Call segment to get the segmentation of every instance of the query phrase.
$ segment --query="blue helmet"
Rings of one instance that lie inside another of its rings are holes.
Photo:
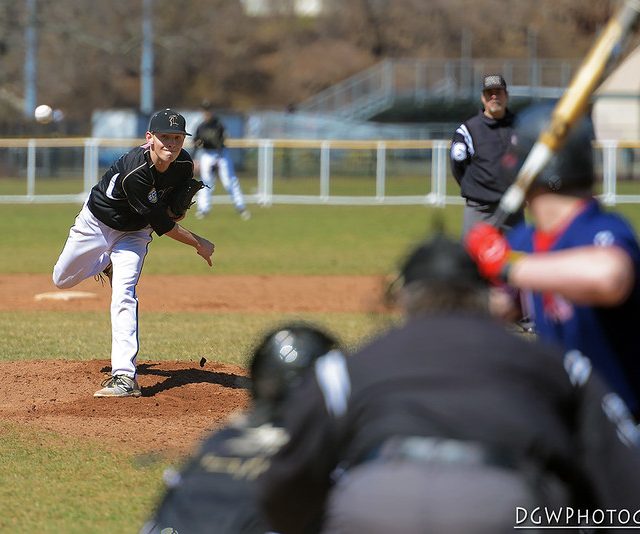
[[[564,144],[552,157],[550,161],[534,180],[531,186],[532,191],[543,189],[554,192],[565,193],[577,192],[591,189],[594,182],[594,167],[592,142],[595,137],[591,117],[583,117],[572,127]],[[532,105],[517,113],[510,147],[502,157],[502,167],[512,183],[541,132],[549,126],[552,112],[556,102]]]

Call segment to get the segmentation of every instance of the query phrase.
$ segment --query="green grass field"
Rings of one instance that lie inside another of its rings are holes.
[[[182,245],[167,238],[154,238],[144,273],[185,274],[382,274],[391,273],[410,246],[430,232],[438,220],[442,220],[451,236],[460,234],[462,208],[390,207],[276,206],[269,208],[251,207],[254,216],[249,222],[241,222],[230,206],[215,206],[214,216],[201,222],[190,215],[184,225],[216,242],[215,267],[213,271]],[[161,457],[144,462],[134,455],[114,455],[98,444],[56,434],[45,434],[0,420],[0,532],[40,533],[137,532],[161,489],[161,473],[168,462]],[[141,343],[149,359],[187,359],[205,350],[223,362],[244,363],[256,333],[283,317],[273,313],[168,314],[142,313]],[[63,353],[69,359],[86,360],[105,353],[98,341],[108,335],[109,321],[107,309],[104,313],[0,312],[0,334],[3,340],[0,361],[48,358]],[[79,205],[2,205],[0,224],[0,273],[49,273],[61,249]],[[353,313],[315,314],[301,316],[329,327],[350,346],[356,346],[375,330],[387,325],[385,317]],[[627,205],[618,207],[640,229],[640,206]],[[217,336],[204,336],[213,329]]]
[[[428,233],[438,218],[445,217],[448,230],[455,234],[460,232],[460,208],[441,209],[416,206],[399,207],[287,206],[275,206],[270,208],[252,207],[253,219],[242,223],[229,205],[215,206],[215,216],[204,220],[194,219],[192,212],[184,222],[185,226],[213,241],[216,245],[214,273],[229,274],[374,274],[387,272],[412,243]],[[80,206],[74,205],[42,205],[3,205],[0,226],[0,273],[50,273]],[[196,261],[183,245],[167,238],[155,237],[145,264],[145,273],[176,273],[199,274],[212,272],[204,262]]]
[[[166,238],[154,238],[144,273],[229,274],[379,274],[391,272],[410,245],[427,233],[436,219],[444,216],[452,233],[459,232],[459,211],[420,207],[360,207],[298,206],[252,207],[253,219],[242,223],[230,206],[216,206],[214,216],[201,222],[190,216],[184,225],[216,242],[216,261],[213,271],[182,245]],[[142,462],[134,455],[113,454],[99,444],[53,433],[45,435],[30,428],[0,420],[0,531],[28,533],[89,532],[137,532],[162,489],[161,474],[170,461],[159,456],[152,462]],[[193,354],[207,354],[209,359],[244,364],[257,333],[288,316],[272,313],[231,313],[209,314],[187,313],[141,313],[141,342],[146,360],[193,359]],[[102,342],[109,334],[108,310],[88,313],[21,312],[0,312],[0,334],[4,342],[0,357],[4,361],[42,359],[62,354],[75,361],[109,356]],[[50,273],[78,209],[79,205],[3,205],[0,226],[0,273]],[[349,346],[356,346],[372,332],[386,326],[385,317],[354,313],[308,313],[297,317],[317,322],[332,330]]]

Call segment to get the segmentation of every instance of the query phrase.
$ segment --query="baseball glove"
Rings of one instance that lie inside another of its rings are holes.
[[[193,199],[199,190],[206,186],[203,182],[190,177],[186,185],[186,186],[178,191],[169,202],[168,208],[174,218],[180,218],[184,216],[186,212],[195,202]]]

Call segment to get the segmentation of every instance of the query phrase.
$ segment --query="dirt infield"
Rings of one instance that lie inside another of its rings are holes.
[[[0,370],[5,384],[11,384],[11,388],[5,388],[0,403],[0,419],[31,425],[64,434],[97,439],[113,447],[123,447],[130,452],[141,453],[159,452],[170,455],[187,453],[204,433],[220,425],[229,413],[246,406],[248,398],[248,380],[243,368],[208,361],[202,369],[187,362],[146,362],[139,365],[138,378],[143,394],[142,398],[98,399],[91,396],[110,369],[110,361],[81,362],[56,360],[37,361],[0,363]]]
[[[183,454],[189,451],[206,432],[220,425],[231,411],[244,408],[248,401],[248,380],[244,368],[207,361],[203,367],[187,362],[144,362],[139,365],[138,376],[143,396],[137,399],[94,399],[92,394],[111,367],[107,360],[84,362],[57,360],[34,361],[0,363],[0,374],[5,385],[0,403],[0,420],[17,422],[61,433],[97,439],[111,446],[139,453]],[[351,312],[379,310],[384,281],[379,277],[319,276],[148,276],[142,278],[138,290],[142,311],[198,311],[207,312],[252,311],[310,311]],[[88,298],[67,301],[51,299],[42,295],[63,293],[53,286],[48,275],[0,275],[0,311],[23,310],[71,311],[92,310],[108,310],[110,290],[89,279],[73,289],[89,294]]]
[[[141,278],[138,288],[138,294],[142,310],[167,312],[180,311],[224,312],[239,311],[257,312],[262,311],[302,311],[355,312],[380,310],[381,296],[384,289],[384,278],[372,276],[228,276],[146,275]],[[93,280],[85,280],[73,289],[92,296],[72,301],[53,300],[41,296],[49,294],[67,295],[69,291],[57,290],[47,275],[14,274],[0,276],[0,311],[23,310],[51,310],[70,311],[107,310],[111,291]]]

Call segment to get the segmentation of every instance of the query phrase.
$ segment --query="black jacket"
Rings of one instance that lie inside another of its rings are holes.
[[[454,176],[461,188],[461,194],[464,198],[484,203],[497,203],[511,183],[501,170],[501,159],[511,142],[514,115],[509,110],[500,121],[488,117],[481,111],[458,127],[452,139],[450,155],[451,169]]]
[[[221,150],[225,145],[225,130],[224,126],[218,117],[214,116],[209,119],[201,123],[197,128],[194,138],[194,143],[197,148],[202,148],[206,150]]]
[[[395,436],[430,436],[477,442],[535,462],[558,473],[576,495],[587,496],[600,507],[637,508],[640,503],[640,450],[619,440],[616,427],[603,412],[602,401],[607,392],[597,377],[578,373],[582,360],[570,365],[571,373],[565,372],[562,353],[541,344],[523,340],[485,317],[453,315],[449,316],[414,318],[402,327],[392,330],[346,359],[349,381],[343,386],[317,372],[288,404],[284,425],[291,435],[291,440],[272,460],[272,465],[262,479],[261,498],[273,529],[283,534],[306,531],[322,512],[337,467],[347,468],[358,463],[386,439]],[[346,403],[341,412],[330,409]],[[633,427],[631,441],[638,439]]]
[[[256,480],[269,466],[270,457],[287,438],[285,431],[262,418],[254,418],[252,411],[235,417],[227,426],[212,434],[204,441],[196,455],[182,468],[176,480],[164,494],[152,518],[142,530],[140,534],[161,534],[165,532],[181,532],[193,534],[202,534],[214,532],[218,534],[263,534],[269,530],[260,510],[257,497]]]
[[[136,231],[150,225],[157,234],[161,235],[173,229],[175,222],[169,218],[166,209],[172,196],[177,194],[182,188],[186,188],[188,179],[193,177],[194,166],[192,159],[186,150],[182,150],[177,158],[166,171],[161,173],[156,170],[150,156],[150,149],[144,145],[135,148],[120,157],[107,171],[92,189],[88,201],[88,207],[96,218],[111,228],[122,231]]]

